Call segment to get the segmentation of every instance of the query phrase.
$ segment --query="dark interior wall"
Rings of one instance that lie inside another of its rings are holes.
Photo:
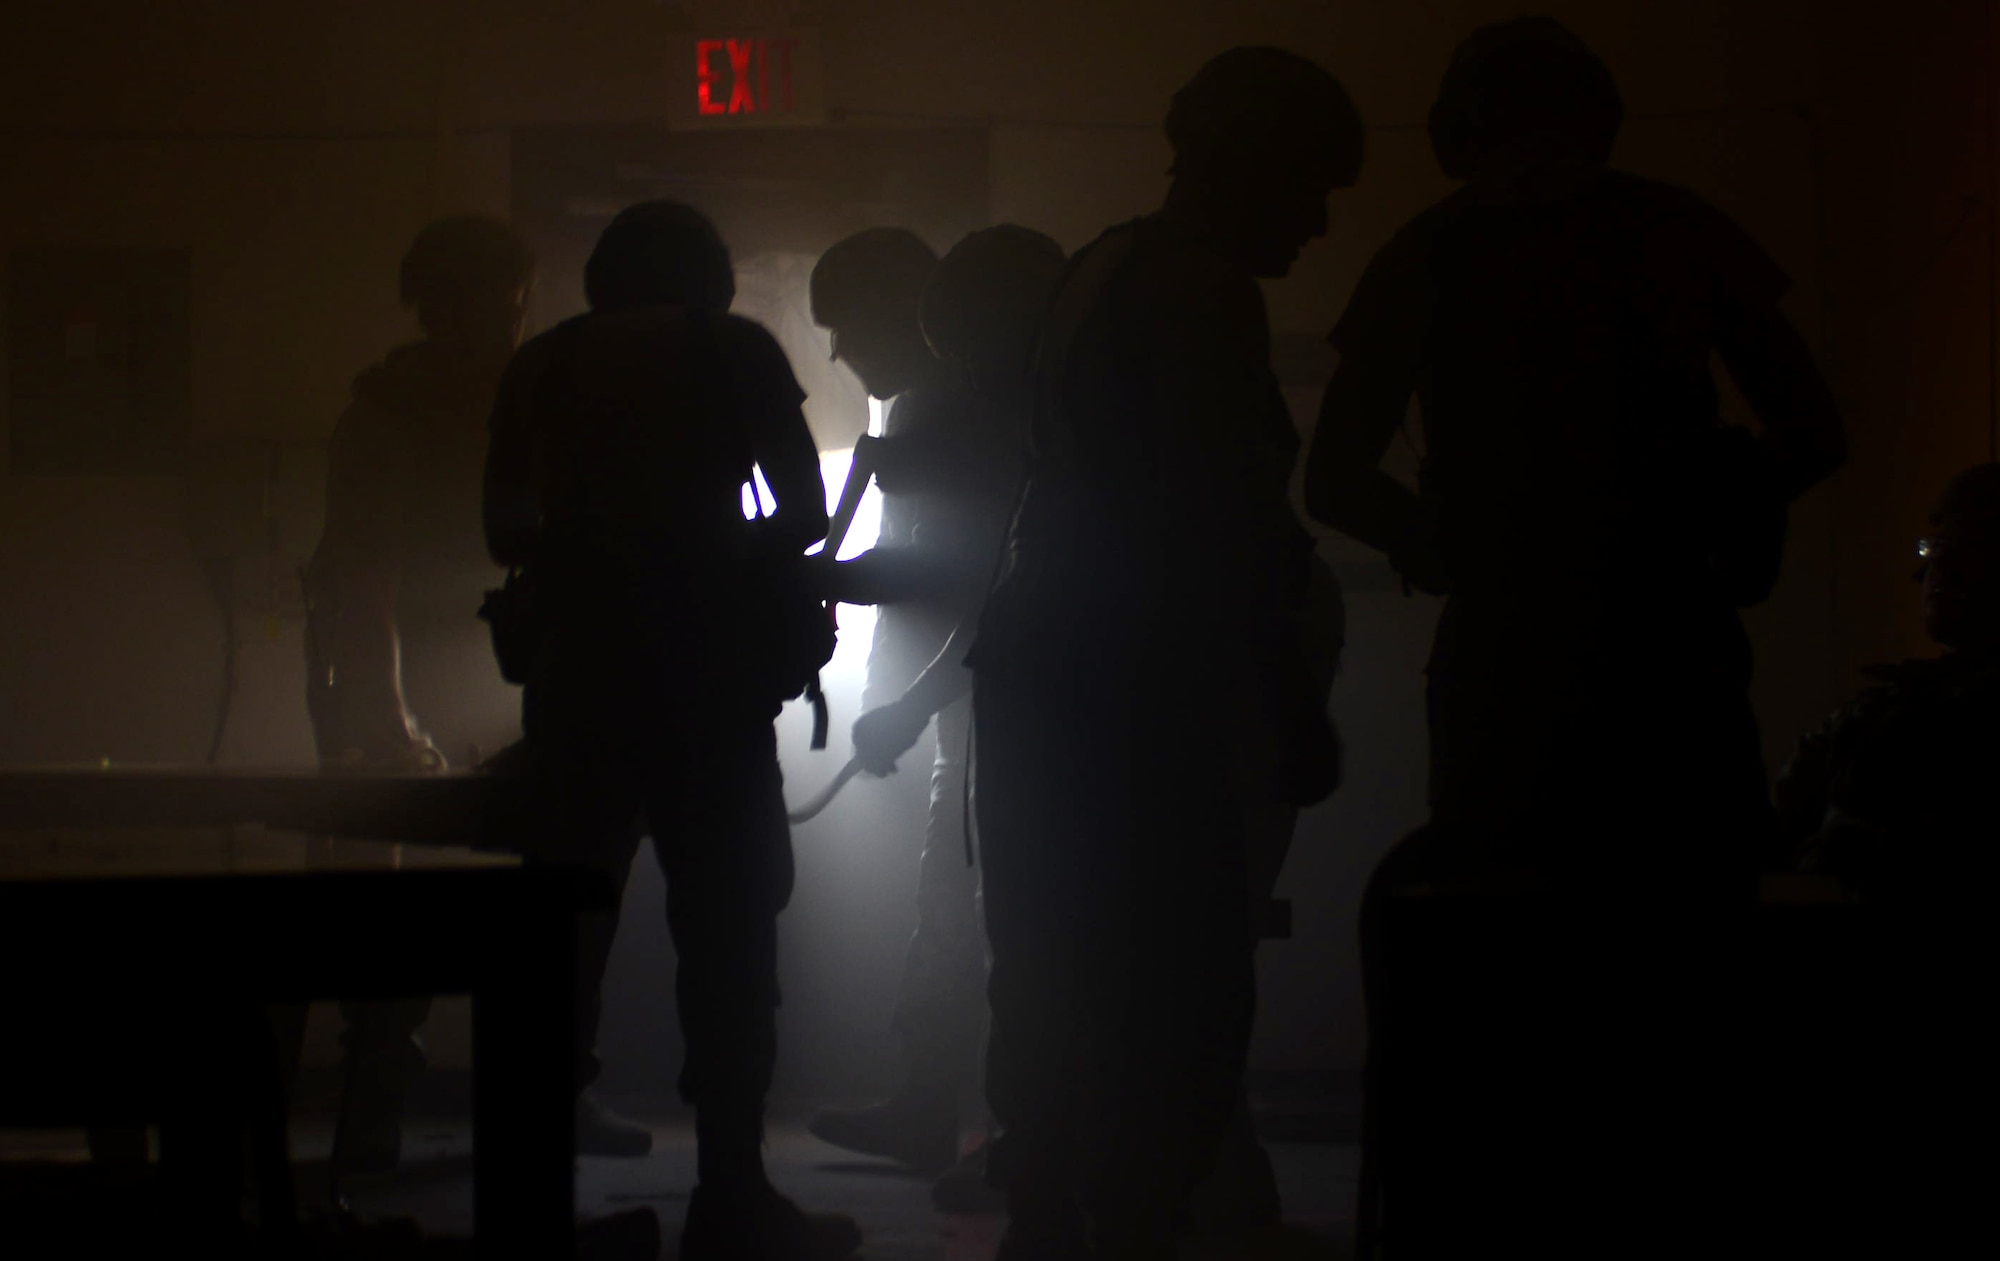
[[[1992,200],[2000,166],[1991,144],[1994,72],[2000,67],[1990,3],[1934,1],[1889,14],[1877,6],[1845,3],[1828,6],[1821,38],[1830,150],[1830,231],[1833,276],[1833,370],[1855,434],[1855,457],[1830,496],[1838,526],[1835,545],[1838,658],[1845,666],[1924,653],[1912,572],[1925,516],[1949,475],[1993,456]]]
[[[216,1],[169,6],[99,1],[0,13],[0,246],[178,247],[192,255],[192,414],[196,439],[304,444],[282,464],[282,543],[190,539],[196,485],[233,485],[254,503],[255,478],[49,478],[0,473],[0,757],[190,760],[207,752],[223,615],[209,593],[212,552],[253,573],[286,573],[317,533],[316,443],[331,429],[352,374],[413,330],[393,302],[394,263],[415,227],[444,209],[509,209],[514,130],[659,128],[672,59],[695,31],[797,6],[605,0],[555,7],[532,0],[364,0],[323,8]],[[1951,470],[1986,456],[1990,392],[1986,262],[1988,6],[1969,0],[1914,0],[1891,11],[1846,0],[1697,0],[1680,6],[1579,0],[1547,6],[1598,47],[1623,85],[1631,114],[1619,162],[1691,186],[1746,223],[1795,278],[1789,312],[1829,356],[1857,441],[1852,467],[1797,508],[1788,574],[1775,600],[1750,618],[1762,653],[1758,698],[1773,759],[1855,683],[1859,663],[1921,650],[1907,576],[1925,505]],[[1306,362],[1370,255],[1401,222],[1444,192],[1419,125],[1452,44],[1476,23],[1514,15],[1513,4],[1284,0],[1214,3],[832,0],[809,7],[822,37],[827,103],[847,119],[810,134],[850,136],[893,125],[981,130],[992,216],[1042,227],[1070,247],[1158,202],[1169,158],[1157,126],[1168,95],[1208,54],[1235,42],[1276,42],[1316,56],[1345,78],[1372,129],[1362,184],[1335,197],[1333,229],[1269,295],[1274,329]],[[1350,569],[1354,640],[1335,708],[1355,752],[1350,786],[1304,821],[1284,891],[1298,903],[1298,939],[1267,950],[1260,1065],[1337,1068],[1357,1063],[1361,1041],[1352,962],[1352,901],[1374,857],[1421,816],[1421,656],[1432,608],[1385,587],[1373,559],[1329,539],[1327,553]],[[309,755],[296,683],[296,623],[243,606],[244,683],[228,758],[295,762]],[[827,877],[824,907],[869,917],[886,946],[809,982],[834,991],[799,1033],[847,1040],[840,1064],[887,1058],[880,1030],[823,1023],[893,960],[898,901]],[[1291,393],[1304,428],[1315,395],[1308,364]]]

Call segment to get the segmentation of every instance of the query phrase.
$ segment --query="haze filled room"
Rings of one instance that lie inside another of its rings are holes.
[[[1941,1255],[1981,1236],[1989,1088],[1983,1001],[2000,698],[2000,3],[1571,0],[1537,9],[1432,0],[352,0],[344,4],[83,0],[0,15],[0,1145],[0,1256],[786,1261],[1373,1261]]]

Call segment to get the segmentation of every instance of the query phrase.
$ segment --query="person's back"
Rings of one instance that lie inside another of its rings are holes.
[[[1138,665],[1130,646],[1150,643],[1164,659],[1228,626],[1243,629],[1282,621],[1276,610],[1297,596],[1311,542],[1287,507],[1287,483],[1299,443],[1269,365],[1269,332],[1256,282],[1186,230],[1157,216],[1113,228],[1075,257],[1051,305],[1037,372],[1039,383],[1029,447],[1029,479],[1012,534],[1007,570],[989,603],[976,653],[984,669],[1091,673],[1110,663]]]
[[[1332,338],[1342,358],[1326,393],[1305,487],[1313,516],[1386,554],[1408,582],[1446,597],[1427,669],[1430,822],[1384,856],[1362,901],[1361,938],[1371,1036],[1371,1110],[1379,1110],[1380,1205],[1398,1255],[1454,1257],[1478,1251],[1497,1213],[1560,1195],[1543,1250],[1554,1256],[1596,1256],[1608,1230],[1647,1220],[1665,1252],[1698,1250],[1738,1186],[1742,1102],[1713,1048],[1729,1038],[1742,959],[1725,933],[1769,837],[1769,804],[1739,606],[1760,600],[1775,577],[1785,502],[1839,465],[1841,425],[1809,352],[1777,306],[1785,278],[1743,232],[1690,194],[1606,169],[1623,111],[1607,67],[1551,18],[1522,18],[1479,29],[1455,51],[1429,120],[1439,168],[1467,186],[1410,223],[1372,260]],[[1425,444],[1418,488],[1404,486],[1379,466],[1415,395]],[[1705,1159],[1716,1166],[1717,1202],[1690,1213],[1657,1197],[1679,1171]],[[1757,436],[1723,427],[1709,373],[1719,357],[1762,425]],[[1504,1163],[1466,1157],[1498,1133],[1518,1136]]]
[[[1467,188],[1416,219],[1387,247],[1335,336],[1341,347],[1363,354],[1387,308],[1427,325],[1417,386],[1425,445],[1423,493],[1437,505],[1439,543],[1456,592],[1560,588],[1614,590],[1692,580],[1707,562],[1700,516],[1709,501],[1702,470],[1716,451],[1720,415],[1711,367],[1729,311],[1775,305],[1787,279],[1740,229],[1689,192],[1614,171],[1598,171],[1543,196],[1495,201]]]
[[[1331,339],[1343,358],[1326,395],[1306,480],[1307,507],[1322,521],[1384,551],[1409,582],[1448,597],[1428,664],[1433,822],[1490,858],[1579,874],[1604,862],[1747,870],[1769,821],[1759,740],[1747,693],[1752,658],[1736,610],[1768,595],[1782,550],[1785,502],[1838,466],[1845,448],[1839,418],[1809,352],[1778,306],[1787,278],[1745,232],[1691,193],[1606,169],[1623,110],[1609,72],[1577,38],[1547,18],[1525,18],[1479,30],[1456,51],[1430,117],[1440,167],[1467,186],[1412,221],[1371,261]],[[1404,487],[1377,467],[1414,394],[1420,405],[1425,448],[1419,489]],[[1719,358],[1757,415],[1760,433],[1723,426],[1711,372]]]
[[[774,584],[826,528],[823,485],[797,385],[774,338],[755,324],[724,315],[735,293],[729,254],[712,224],[686,205],[654,201],[627,209],[606,228],[585,270],[592,310],[523,346],[502,386],[486,473],[485,526],[493,559],[523,572],[540,628],[525,635],[523,771],[553,860],[598,869],[621,891],[642,835],[649,835],[668,882],[667,919],[677,955],[676,989],[686,1048],[680,1093],[695,1108],[699,1182],[690,1198],[679,1256],[789,1260],[846,1255],[859,1240],[851,1220],[810,1219],[769,1185],[762,1163],[763,1113],[776,1053],[777,919],[791,896],[794,873],[773,724],[792,662],[780,660],[785,608],[819,615],[809,598],[787,602]],[[577,1065],[580,1094],[598,1070],[594,1051],[602,978],[618,923],[615,907],[579,916]],[[762,471],[776,505],[770,517],[746,521],[741,496],[754,466]]]
[[[736,316],[692,313],[677,305],[657,305],[582,315],[525,344],[503,388],[496,428],[520,427],[545,463],[543,533],[532,563],[561,621],[610,633],[619,624],[645,629],[661,651],[723,651],[731,645],[732,597],[758,531],[744,519],[743,486],[751,477],[758,432],[797,408],[801,397],[777,343],[762,327]]]

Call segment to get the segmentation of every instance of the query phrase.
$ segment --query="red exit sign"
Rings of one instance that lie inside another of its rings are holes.
[[[800,42],[794,37],[697,40],[697,112],[700,116],[768,112],[797,113],[794,57]]]

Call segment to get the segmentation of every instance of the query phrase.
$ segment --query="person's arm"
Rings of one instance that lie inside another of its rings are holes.
[[[938,597],[950,593],[948,575],[941,574],[935,557],[918,545],[878,546],[848,560],[832,562],[825,579],[828,600],[857,605],[884,605]]]
[[[1810,348],[1779,307],[1791,280],[1750,233],[1722,212],[1687,193],[1688,203],[1669,219],[1671,238],[1660,243],[1670,257],[1679,254],[1707,272],[1718,355],[1759,422],[1762,441],[1773,460],[1778,490],[1789,500],[1839,469],[1847,457],[1847,437],[1841,416]]]
[[[851,736],[855,755],[864,769],[877,776],[894,772],[897,759],[914,746],[933,716],[971,691],[972,673],[964,664],[977,624],[976,610],[959,623],[940,652],[897,699],[862,714],[853,725]]]
[[[1298,618],[1297,599],[1312,547],[1281,480],[1272,479],[1273,443],[1290,440],[1290,426],[1270,364],[1270,344],[1261,293],[1246,277],[1175,275],[1156,300],[1150,336],[1158,440],[1151,455],[1161,501],[1153,504],[1168,537],[1198,564],[1175,579],[1224,607],[1214,628],[1225,638],[1206,683],[1212,715],[1236,736],[1261,726],[1271,731],[1277,763],[1273,786],[1285,802],[1303,806],[1325,798],[1340,780],[1338,741],[1316,688]]]
[[[1443,575],[1433,554],[1418,494],[1379,467],[1408,409],[1417,385],[1426,326],[1429,284],[1416,234],[1405,231],[1378,253],[1366,270],[1330,339],[1342,357],[1323,399],[1307,461],[1303,491],[1306,510],[1312,518],[1386,554],[1394,567],[1419,588],[1434,592],[1443,590]]]
[[[1792,499],[1839,469],[1846,460],[1848,448],[1845,427],[1830,390],[1805,341],[1776,304],[1738,305],[1725,302],[1719,324],[1719,350],[1727,370],[1762,425],[1763,439],[1777,462],[1782,494]]]
[[[1383,360],[1343,358],[1323,397],[1316,429],[1308,454],[1304,488],[1305,507],[1312,518],[1394,558],[1421,526],[1417,493],[1378,467],[1406,413],[1415,384],[1413,365]]]

